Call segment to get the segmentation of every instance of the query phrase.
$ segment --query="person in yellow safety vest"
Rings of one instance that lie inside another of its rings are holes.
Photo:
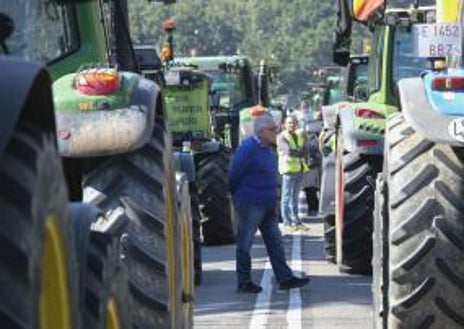
[[[303,227],[300,219],[298,216],[298,199],[303,180],[303,175],[309,171],[309,167],[307,162],[308,156],[308,150],[305,149],[306,144],[305,137],[299,132],[297,132],[298,124],[298,119],[294,116],[287,116],[284,122],[284,129],[277,137],[278,168],[279,172],[282,176],[281,205],[281,213],[284,224],[284,226],[289,227],[295,226],[296,228]]]

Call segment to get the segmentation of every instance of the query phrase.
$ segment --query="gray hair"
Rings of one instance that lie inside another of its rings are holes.
[[[291,121],[299,123],[299,120],[297,116],[293,114],[286,116],[284,120],[285,123],[287,120],[291,120]]]
[[[257,117],[254,122],[254,134],[258,134],[266,128],[267,128],[272,125],[276,125],[275,124],[272,114],[269,112],[264,112],[262,115]]]

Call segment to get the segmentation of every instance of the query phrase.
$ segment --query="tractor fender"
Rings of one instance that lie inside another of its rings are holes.
[[[0,97],[2,104],[0,114],[0,155],[2,155],[11,135],[14,131],[18,122],[25,122],[32,123],[42,129],[51,133],[55,133],[55,121],[53,107],[53,101],[51,87],[51,80],[47,71],[44,66],[15,58],[3,56],[0,56],[0,70],[1,74],[0,85]]]
[[[415,131],[430,140],[436,143],[447,144],[457,146],[462,146],[463,144],[454,139],[449,133],[448,129],[450,125],[457,117],[444,115],[434,110],[427,98],[424,84],[421,77],[401,79],[398,84],[401,108],[405,118]]]
[[[193,154],[190,152],[174,152],[172,155],[173,160],[175,168],[175,170],[184,173],[190,183],[195,181],[196,177],[195,176],[195,164]]]
[[[61,155],[65,157],[86,157],[103,156],[127,153],[139,149],[151,140],[155,122],[155,114],[162,112],[158,107],[163,103],[159,101],[160,89],[157,84],[141,77],[131,92],[129,103],[122,108],[107,110],[85,111],[76,114],[63,111],[57,111],[58,143]]]
[[[375,133],[370,133],[356,129],[354,122],[354,114],[355,104],[343,107],[345,108],[339,110],[338,116],[339,124],[338,128],[339,132],[338,135],[342,134],[341,135],[343,140],[343,147],[346,151],[351,152],[357,151],[364,154],[379,155],[383,154],[383,136]],[[377,141],[376,145],[367,147],[359,144],[361,140],[368,140]]]

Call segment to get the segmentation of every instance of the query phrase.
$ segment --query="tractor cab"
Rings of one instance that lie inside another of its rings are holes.
[[[184,57],[174,59],[174,63],[194,67],[210,76],[212,81],[210,93],[212,99],[210,109],[212,113],[212,121],[215,134],[222,144],[229,148],[234,148],[238,145],[239,137],[239,112],[243,109],[257,104],[258,100],[251,63],[247,57],[243,56],[216,56],[214,57]]]
[[[1,0],[0,5],[2,13],[1,20],[6,23],[1,25],[11,27],[11,35],[5,42],[5,46],[0,48],[0,52],[16,57],[45,64],[59,60],[76,52],[79,47],[79,39],[77,19],[75,12],[75,6],[72,2],[36,0],[32,1],[15,1]],[[47,10],[40,10],[44,8]]]
[[[368,67],[368,55],[352,55],[346,68],[344,71],[340,89],[341,96],[340,98],[344,100],[358,101],[367,99]]]

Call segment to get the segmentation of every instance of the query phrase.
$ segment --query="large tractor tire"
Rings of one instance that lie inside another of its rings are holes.
[[[182,263],[182,290],[183,312],[183,323],[182,328],[186,329],[193,328],[194,304],[194,265],[193,234],[192,217],[189,185],[186,174],[176,173],[176,177],[178,197],[178,212],[181,218],[181,233]]]
[[[336,263],[336,242],[335,237],[336,239],[335,230],[335,214],[328,214],[323,217],[324,231],[324,247],[326,260],[333,263]]]
[[[94,208],[84,204],[73,203],[70,207],[74,229],[76,233],[75,242],[79,267],[79,286],[80,304],[83,320],[83,328],[90,329],[109,329],[132,328],[131,312],[128,279],[125,267],[121,264],[119,240],[116,236],[94,230],[99,226],[103,226],[107,220],[98,213]]]
[[[180,242],[180,229],[175,198],[175,181],[171,156],[171,141],[163,122],[159,119],[155,125],[152,141],[137,151],[124,155],[111,157],[93,170],[84,178],[84,201],[97,207],[110,220],[115,216],[124,216],[127,221],[122,234],[122,257],[128,270],[133,322],[136,328],[179,328],[182,320],[181,248],[177,247]]]
[[[401,114],[396,114],[388,119],[386,144],[387,156],[389,224],[389,256],[388,261],[389,275],[388,328],[434,328],[439,329],[462,328],[464,324],[464,242],[464,150],[446,145],[435,144],[414,131]]]
[[[202,243],[201,234],[201,217],[199,199],[198,194],[195,183],[190,183],[190,191],[191,211],[192,217],[193,237],[194,259],[194,281],[195,285],[200,285],[202,281],[202,254],[201,247]]]
[[[199,196],[202,215],[204,219],[202,230],[204,243],[210,245],[219,245],[233,243],[235,240],[236,231],[231,200],[227,193],[227,174],[230,161],[230,153],[222,148],[218,152],[198,154],[195,159],[197,171],[197,185]]]
[[[335,212],[335,159],[334,152],[331,152],[322,159],[322,168],[321,185],[319,201],[319,216],[323,218],[324,228],[324,244],[326,259],[331,262],[336,262],[336,245]]]
[[[382,163],[382,157],[378,156],[369,156],[361,154],[357,151],[353,152],[346,152],[343,148],[343,140],[339,136],[338,140],[336,160],[336,253],[337,264],[342,272],[365,274],[369,274],[371,270],[372,246],[372,228],[374,201],[375,181],[377,174],[381,171]]]
[[[6,149],[0,159],[0,210],[2,217],[0,228],[0,299],[1,327],[31,329],[69,328],[74,329],[80,328],[79,319],[77,263],[74,250],[72,224],[68,217],[67,206],[67,191],[54,135],[42,132],[31,126],[20,128],[13,134]]]
[[[387,185],[383,173],[378,175],[376,182],[375,200],[373,226],[373,246],[372,269],[372,283],[373,305],[374,312],[373,321],[373,325],[374,329],[387,329],[386,324],[386,317],[388,310],[388,302],[387,298],[388,294],[388,211],[387,202],[388,196]]]

